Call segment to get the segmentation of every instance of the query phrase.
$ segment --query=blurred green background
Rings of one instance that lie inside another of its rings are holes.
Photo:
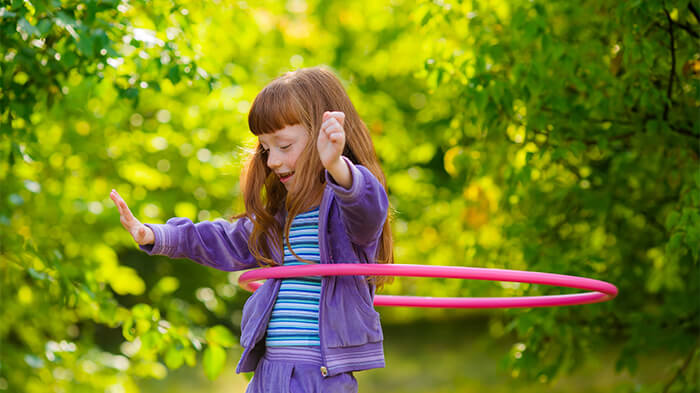
[[[241,307],[248,295],[236,286],[237,273],[224,273],[184,260],[150,257],[139,251],[120,223],[108,192],[115,187],[143,222],[161,223],[175,215],[199,221],[230,217],[243,209],[238,182],[242,160],[255,142],[247,127],[247,112],[257,92],[279,74],[302,67],[325,65],[336,71],[370,130],[389,183],[397,262],[517,269],[592,277],[617,284],[621,294],[611,302],[583,306],[483,311],[379,308],[385,328],[387,368],[357,374],[363,392],[697,392],[700,388],[700,6],[690,1],[389,1],[236,1],[134,0],[129,1],[3,0],[0,4],[0,357],[0,392],[242,392],[250,375],[235,375]],[[426,296],[526,296],[573,292],[562,288],[474,281],[402,278],[386,288],[384,293]]]

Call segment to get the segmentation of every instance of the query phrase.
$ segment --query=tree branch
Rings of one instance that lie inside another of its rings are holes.
[[[669,25],[670,44],[671,58],[671,68],[668,85],[667,94],[668,101],[665,103],[664,108],[663,119],[668,122],[668,115],[670,107],[670,102],[672,102],[673,81],[674,79],[676,65],[675,46],[675,39],[673,29],[673,22],[669,13],[667,9],[664,8],[664,12],[667,18]]]
[[[691,350],[684,362],[682,366],[678,369],[676,373],[673,377],[666,385],[662,393],[668,393],[670,389],[676,380],[682,375],[686,368],[690,365],[691,361],[694,356],[697,349],[700,344],[696,344]]]
[[[693,6],[692,2],[689,2],[688,4],[688,8],[694,16],[697,22],[698,21],[700,24],[700,14],[697,9]]]
[[[599,123],[610,122],[614,124],[626,126],[637,126],[641,123],[642,127],[645,127],[647,121],[657,118],[656,116],[646,115],[644,117],[640,117],[638,121],[626,120],[611,118],[595,118],[589,117],[582,120],[592,123]],[[669,121],[669,126],[670,130],[676,133],[699,139],[700,139],[700,134],[693,133],[691,129],[672,125]],[[633,135],[636,132],[626,132],[628,133],[620,134],[607,138],[610,140],[614,140],[625,139]],[[561,116],[566,116],[562,113],[547,107],[542,107],[541,110]],[[591,140],[581,140],[584,144],[589,145],[597,143],[597,141]],[[540,132],[544,135],[549,135],[545,132]],[[567,141],[571,141],[574,139],[566,140]]]
[[[696,38],[700,38],[700,34],[694,30],[693,29],[690,25],[681,23],[679,22],[673,22],[673,24],[683,29],[684,30],[693,37]]]
[[[590,123],[603,123],[607,122],[624,125],[633,125],[637,124],[630,120],[626,120],[611,118],[596,118],[588,115],[585,119],[581,119],[582,121],[586,121]],[[560,116],[567,118],[570,116],[565,113],[543,105],[540,109],[545,112],[549,112],[554,114]]]
[[[696,38],[700,37],[700,35],[695,31],[691,25],[675,21],[671,21],[673,22],[670,24],[680,27],[693,37]],[[664,31],[669,31],[669,29],[668,29],[657,22],[653,22],[655,23],[652,23],[651,27],[656,27]]]
[[[677,133],[696,138],[696,139],[700,139],[700,134],[696,134],[689,130],[689,129],[673,126],[671,124],[670,129]]]

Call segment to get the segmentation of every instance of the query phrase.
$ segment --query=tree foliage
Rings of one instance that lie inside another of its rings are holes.
[[[139,377],[164,377],[169,369],[196,364],[199,351],[206,374],[213,378],[222,370],[228,348],[235,347],[240,310],[247,295],[236,288],[236,277],[187,262],[145,257],[122,229],[107,194],[116,187],[143,222],[162,222],[175,215],[201,220],[229,217],[243,208],[237,183],[242,159],[253,141],[245,121],[250,102],[265,83],[286,70],[325,63],[338,72],[371,132],[390,183],[397,262],[499,267],[586,276],[616,283],[621,293],[613,302],[577,307],[506,311],[490,315],[492,335],[515,334],[520,340],[505,357],[514,376],[547,382],[571,371],[598,346],[621,341],[617,371],[634,373],[638,358],[664,349],[680,356],[668,379],[640,390],[690,393],[698,388],[700,261],[700,52],[698,7],[689,1],[559,1],[303,2],[228,3],[162,0],[84,1],[3,1],[0,6],[0,90],[1,266],[0,391],[136,391]],[[517,296],[560,293],[560,288],[472,282],[403,279],[386,288],[388,293],[436,296]],[[383,320],[406,323],[439,310],[382,309]]]

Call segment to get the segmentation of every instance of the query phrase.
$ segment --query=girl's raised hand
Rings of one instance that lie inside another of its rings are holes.
[[[153,244],[156,239],[152,230],[143,224],[137,219],[133,215],[125,202],[117,192],[116,190],[111,190],[110,197],[118,208],[120,215],[120,220],[125,229],[130,233],[135,241],[140,245],[144,245]]]
[[[340,157],[344,149],[345,143],[345,132],[343,127],[345,116],[344,112],[327,112],[323,113],[323,121],[317,142],[317,147],[321,161],[325,168],[329,168],[329,166],[335,163]]]

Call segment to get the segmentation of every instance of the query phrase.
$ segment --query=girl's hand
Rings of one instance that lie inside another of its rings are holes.
[[[337,163],[345,147],[345,132],[343,127],[345,115],[343,112],[327,112],[323,113],[323,121],[317,142],[317,147],[322,164],[326,169],[330,169],[332,165]]]
[[[155,238],[153,231],[135,218],[125,202],[117,192],[116,190],[111,190],[110,197],[118,208],[120,215],[120,220],[125,229],[130,233],[135,241],[140,245],[145,245],[154,244]]]

